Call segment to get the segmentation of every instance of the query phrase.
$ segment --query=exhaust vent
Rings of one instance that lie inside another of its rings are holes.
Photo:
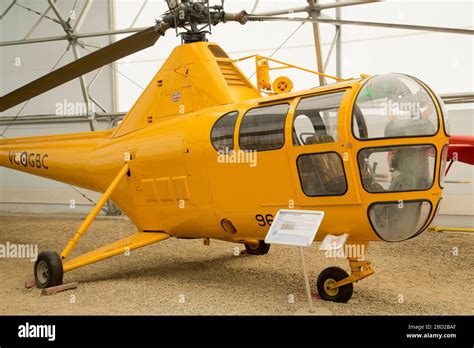
[[[248,87],[248,85],[245,79],[243,79],[239,72],[236,70],[232,62],[222,61],[217,61],[218,65],[227,84],[231,86],[243,86]]]

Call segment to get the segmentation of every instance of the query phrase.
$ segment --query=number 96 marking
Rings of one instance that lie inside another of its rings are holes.
[[[270,214],[262,215],[263,214],[258,214],[255,216],[257,223],[258,221],[258,226],[263,226],[261,227],[267,226],[271,226],[274,217]]]

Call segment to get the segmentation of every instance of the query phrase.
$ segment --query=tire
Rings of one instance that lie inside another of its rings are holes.
[[[270,244],[266,244],[263,240],[259,240],[257,245],[255,245],[244,243],[246,251],[247,254],[252,255],[263,255],[268,253],[270,248]]]
[[[47,288],[63,284],[63,268],[62,261],[60,257],[56,252],[52,251],[42,251],[38,256],[34,266],[34,271],[35,281],[37,288]]]
[[[353,292],[353,285],[352,283],[333,289],[327,289],[328,284],[337,282],[349,276],[347,272],[342,269],[338,267],[330,267],[323,270],[320,274],[317,279],[317,288],[319,295],[323,300],[336,302],[341,303],[347,303],[352,296]]]

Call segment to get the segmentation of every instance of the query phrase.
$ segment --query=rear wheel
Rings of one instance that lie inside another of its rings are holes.
[[[63,268],[62,261],[60,257],[56,252],[52,251],[42,251],[38,256],[34,266],[34,271],[36,286],[39,288],[47,288],[59,285],[61,285],[63,281]]]
[[[353,292],[353,284],[351,283],[335,288],[331,288],[331,285],[339,281],[348,277],[348,273],[342,269],[338,267],[329,267],[322,271],[318,277],[317,282],[317,289],[320,296],[324,300],[342,303],[346,303],[352,296]]]
[[[254,255],[262,255],[267,254],[270,248],[270,244],[266,244],[263,240],[259,240],[257,244],[249,243],[244,243],[247,254]]]

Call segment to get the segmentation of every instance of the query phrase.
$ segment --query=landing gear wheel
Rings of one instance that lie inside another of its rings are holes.
[[[326,301],[330,301],[342,303],[346,303],[352,296],[353,292],[353,285],[352,283],[336,288],[329,288],[330,285],[335,283],[349,276],[344,270],[338,267],[330,267],[323,270],[320,274],[317,279],[317,289],[320,297]]]
[[[61,285],[63,281],[63,268],[62,261],[60,257],[56,252],[52,251],[42,251],[38,256],[34,266],[34,273],[36,286],[39,288],[47,288],[59,285]]]
[[[267,254],[270,248],[270,244],[266,244],[263,240],[259,240],[257,244],[250,244],[244,243],[246,251],[247,254],[252,255],[262,255]]]

